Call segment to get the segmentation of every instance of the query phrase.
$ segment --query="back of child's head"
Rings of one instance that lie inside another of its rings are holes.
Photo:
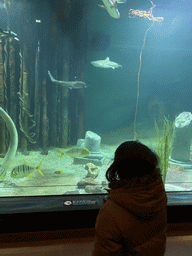
[[[137,141],[127,141],[123,143],[116,149],[115,154],[114,161],[111,166],[107,169],[106,177],[108,181],[113,181],[118,179],[122,180],[126,179],[130,180],[133,178],[137,177],[139,178],[144,176],[145,175],[152,175],[155,173],[158,163],[158,156],[151,150],[148,147],[141,143]]]

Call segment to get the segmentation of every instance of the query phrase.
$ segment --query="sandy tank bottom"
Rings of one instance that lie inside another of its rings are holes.
[[[87,171],[85,168],[85,164],[79,165],[73,165],[73,159],[67,155],[65,155],[60,159],[61,154],[58,149],[52,149],[48,151],[48,155],[40,155],[41,151],[30,151],[30,154],[26,156],[21,154],[21,152],[17,152],[16,156],[10,164],[10,170],[17,166],[25,164],[31,167],[37,167],[42,160],[42,163],[40,169],[44,176],[41,175],[37,169],[28,177],[23,178],[19,179],[11,179],[12,185],[6,185],[4,181],[0,181],[0,197],[15,196],[27,196],[50,195],[61,195],[69,191],[78,190],[77,183],[87,176]],[[102,184],[102,181],[106,181],[105,174],[110,162],[111,162],[109,156],[113,157],[114,151],[116,146],[107,146],[103,145],[102,154],[103,152],[105,158],[103,166],[98,166],[100,172],[98,176],[95,180],[99,185]],[[83,189],[79,189],[79,193],[86,193]],[[60,174],[54,173],[57,171],[64,171]],[[65,153],[68,149],[63,149]]]
[[[30,151],[30,154],[26,156],[21,154],[22,153],[18,151],[14,159],[10,164],[10,170],[17,166],[25,164],[35,169],[42,160],[42,164],[40,168],[44,176],[43,176],[36,170],[32,173],[30,177],[26,177],[21,179],[13,179],[11,180],[13,184],[9,186],[5,185],[4,181],[0,181],[0,197],[27,196],[56,195],[60,195],[64,194],[68,191],[74,191],[79,190],[79,193],[86,193],[84,189],[78,189],[77,184],[79,181],[86,177],[87,171],[84,164],[82,165],[73,165],[73,159],[66,154],[60,159],[61,154],[59,150],[55,148],[48,150],[48,155],[40,155],[41,151]],[[166,191],[192,191],[192,170],[186,171],[179,167],[171,165],[169,165],[165,187]],[[101,145],[101,152],[104,156],[104,162],[102,166],[98,166],[100,172],[98,176],[95,180],[98,184],[99,188],[104,180],[106,182],[105,174],[114,156],[114,153],[119,144],[126,140],[125,138],[121,139],[118,143],[104,144]],[[155,140],[151,139],[144,139],[140,141],[149,146],[155,147]],[[54,173],[57,171],[64,171],[60,174]],[[70,148],[63,149],[64,153]]]

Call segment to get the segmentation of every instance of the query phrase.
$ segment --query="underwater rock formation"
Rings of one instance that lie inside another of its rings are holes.
[[[90,131],[87,131],[85,135],[85,142],[84,144],[85,148],[86,148],[91,152],[93,153],[98,152],[100,151],[101,139],[101,137],[95,133]]]
[[[85,168],[88,172],[87,177],[86,175],[86,179],[88,177],[94,178],[93,179],[97,178],[98,174],[99,176],[99,172],[100,172],[98,167],[92,163],[87,163],[85,166]]]
[[[94,180],[95,179],[88,177],[90,178],[85,178],[78,182],[77,184],[78,188],[84,188],[88,185],[93,185],[91,186],[95,185],[94,186],[99,184]]]
[[[85,187],[85,191],[88,193],[93,193],[91,194],[100,193],[105,193],[104,189],[103,191],[102,188],[97,187],[99,186],[94,186],[88,185]]]
[[[95,133],[90,131],[87,131],[85,135],[85,139],[79,139],[77,142],[77,147],[82,147],[87,148],[90,152],[90,154],[84,158],[74,158],[74,164],[86,164],[90,162],[98,166],[101,166],[102,164],[103,155],[100,151],[101,141],[101,137]]]
[[[188,112],[183,112],[177,116],[175,120],[174,134],[173,149],[172,148],[170,163],[175,164],[179,164],[183,165],[186,169],[191,169],[192,167],[192,162],[190,159],[190,147],[192,136],[192,113]]]

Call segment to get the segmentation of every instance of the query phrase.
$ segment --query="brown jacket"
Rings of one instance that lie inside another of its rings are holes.
[[[145,182],[135,187],[130,187],[130,185],[125,183],[123,185],[111,190],[105,203],[104,204],[97,217],[95,228],[96,233],[95,242],[93,253],[93,256],[122,256],[126,255],[128,256],[132,255],[143,256],[162,256],[165,254],[166,240],[167,216],[166,206],[167,202],[167,197],[165,193],[164,186],[161,178],[158,179],[147,184]]]

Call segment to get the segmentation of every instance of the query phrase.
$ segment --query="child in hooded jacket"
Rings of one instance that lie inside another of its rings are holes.
[[[108,197],[98,214],[95,226],[96,233],[93,256],[123,256],[127,255],[148,256],[162,256],[165,254],[166,242],[167,216],[166,206],[167,204],[167,198],[162,180],[160,169],[157,168],[158,164],[158,156],[146,146],[137,141],[126,141],[119,146],[115,152],[115,157],[113,162],[106,172],[106,177],[109,183]]]

